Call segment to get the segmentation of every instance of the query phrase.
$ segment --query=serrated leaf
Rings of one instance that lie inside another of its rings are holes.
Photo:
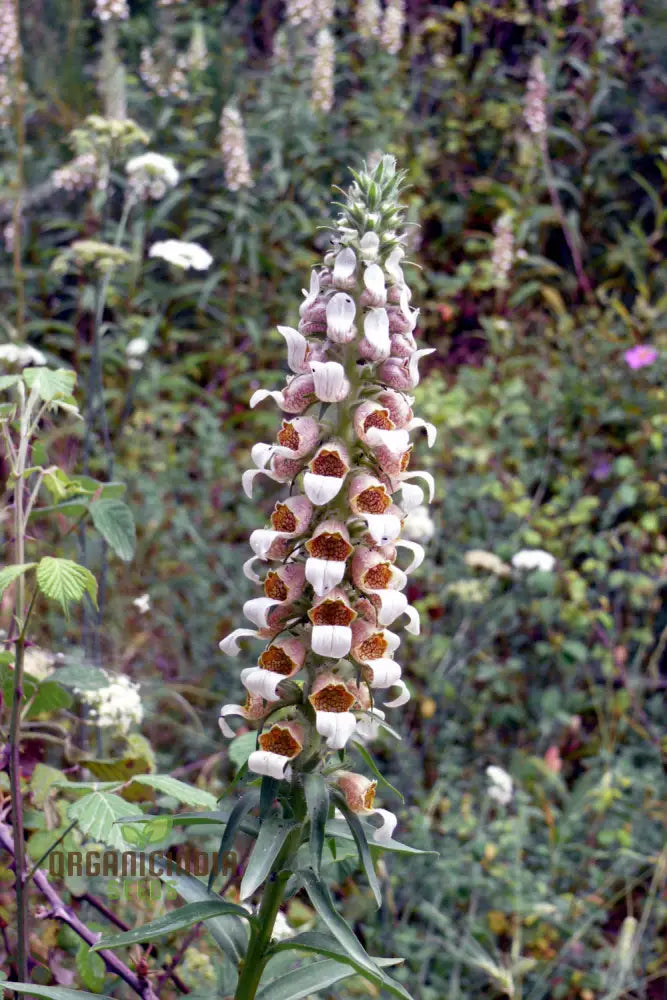
[[[115,1000],[109,996],[61,987],[48,987],[31,984],[19,983],[8,981],[0,981],[0,988],[13,991],[17,993],[28,993],[32,996],[45,1000]]]
[[[122,824],[122,833],[126,842],[142,850],[150,845],[158,844],[166,838],[173,828],[173,819],[169,814],[155,817],[149,817],[149,822],[142,824]]]
[[[220,899],[208,899],[187,904],[146,924],[118,935],[110,935],[102,938],[92,947],[95,951],[105,948],[114,948],[153,940],[183,929],[216,916],[232,914],[242,919],[253,920],[251,914],[239,905]]]
[[[122,851],[127,848],[119,826],[115,823],[127,812],[127,803],[121,797],[109,792],[94,791],[79,799],[69,807],[68,816],[71,820],[76,820],[82,833],[91,839],[96,840]]]
[[[309,963],[304,967],[293,970],[269,982],[258,990],[256,994],[256,1000],[300,1000],[313,996],[315,992],[323,990],[355,974],[354,970],[338,962],[327,960],[323,960]]]
[[[245,922],[234,915],[222,915],[207,920],[206,926],[214,939],[236,967],[247,951],[248,934]],[[194,876],[171,864],[171,874],[167,874],[165,862],[161,865],[154,862],[153,867],[164,884],[175,889],[186,902],[200,902],[212,899],[219,900],[220,898],[208,890],[204,883]]]
[[[106,968],[103,960],[86,942],[81,941],[76,957],[76,967],[83,985],[96,994],[100,993],[104,986],[106,975]]]
[[[40,762],[36,764],[31,777],[29,785],[33,803],[39,808],[43,807],[50,793],[51,788],[56,781],[64,778],[62,771]]]
[[[76,373],[70,370],[62,369],[52,370],[46,367],[31,367],[23,369],[23,376],[26,384],[30,389],[35,388],[41,399],[46,402],[50,402],[56,399],[64,398],[67,402],[71,401],[72,393],[76,383]]]
[[[90,503],[89,508],[94,525],[117,556],[124,561],[129,561],[133,558],[136,547],[136,533],[134,519],[131,511],[127,504],[119,500],[111,498],[99,498]]]
[[[12,583],[22,575],[37,565],[34,561],[29,563],[17,564],[4,567],[0,572],[0,597],[11,583]]]
[[[310,824],[309,842],[312,867],[318,876],[320,874],[326,824],[329,811],[329,792],[328,787],[322,775],[314,772],[306,775],[304,779],[304,788]]]
[[[31,719],[43,712],[49,712],[68,707],[72,704],[72,697],[60,684],[52,680],[47,680],[38,685],[34,696],[26,707],[25,718]]]
[[[269,815],[262,821],[257,839],[247,863],[240,889],[240,900],[248,899],[270,874],[273,864],[278,856],[289,834],[298,827],[298,823],[287,821],[276,815]]]
[[[214,809],[217,803],[216,797],[210,793],[181,781],[168,775],[144,774],[134,777],[136,782],[153,788],[171,796],[187,805],[195,806],[199,805],[207,809]]]
[[[46,596],[59,602],[67,615],[70,603],[81,601],[84,593],[88,593],[95,607],[97,608],[97,582],[91,572],[84,567],[68,559],[53,557],[43,557],[37,566],[36,577],[39,588]]]
[[[351,966],[354,970],[379,987],[387,989],[404,1000],[412,1000],[410,994],[401,986],[383,972],[382,968],[403,963],[401,959],[372,958],[378,967],[378,975],[375,975],[366,968],[362,968],[341,946],[335,939],[319,932],[306,932],[271,945],[271,954],[292,950],[321,955],[334,960]]]

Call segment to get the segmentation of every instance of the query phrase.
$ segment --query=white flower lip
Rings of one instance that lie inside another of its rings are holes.
[[[258,667],[249,667],[241,671],[241,682],[251,694],[259,695],[266,700],[271,702],[278,701],[280,696],[277,692],[277,688],[281,681],[287,679],[284,675]]]
[[[292,770],[289,757],[283,756],[269,751],[257,750],[250,754],[248,761],[248,769],[253,773],[281,780],[289,780],[292,774]]]
[[[238,644],[239,639],[246,637],[251,637],[255,638],[259,635],[256,630],[245,628],[238,628],[223,638],[219,643],[219,648],[225,653],[233,657],[237,656],[240,652],[240,648]]]
[[[364,260],[370,262],[375,261],[378,255],[380,244],[380,240],[378,234],[374,232],[367,232],[361,239],[359,244],[360,254]]]
[[[379,265],[372,263],[366,268],[363,279],[366,290],[372,298],[373,304],[377,306],[382,305],[386,302],[387,296],[384,273]]]
[[[314,380],[316,397],[321,401],[328,402],[340,402],[349,394],[350,385],[345,375],[344,367],[339,362],[325,362],[313,361],[310,365]]]
[[[357,718],[350,712],[336,712],[316,711],[316,728],[318,733],[326,739],[327,746],[332,749],[343,749],[357,728]]]
[[[312,585],[314,591],[317,596],[324,596],[342,581],[345,575],[346,565],[345,561],[337,561],[311,557],[306,560],[305,571],[306,580]]]
[[[352,339],[354,318],[356,314],[356,306],[352,297],[344,292],[337,292],[329,301],[326,307],[327,333],[330,340],[336,343],[344,343]]]
[[[339,252],[336,256],[333,272],[333,279],[334,285],[345,285],[353,280],[356,267],[356,255],[350,247],[346,247]]]
[[[392,659],[382,657],[367,662],[367,666],[371,669],[373,676],[370,686],[373,689],[386,689],[395,686],[398,681],[401,677],[401,665]]]
[[[243,612],[245,616],[259,628],[265,628],[268,624],[267,615],[271,608],[282,602],[266,597],[257,597],[246,601],[243,606]]]
[[[212,256],[202,247],[196,243],[177,240],[167,240],[154,243],[149,249],[149,257],[161,259],[183,269],[192,269],[200,271],[207,270],[213,262]]]
[[[371,447],[377,447],[384,446],[394,455],[402,455],[409,449],[410,443],[407,429],[401,429],[389,430],[373,427],[366,432],[366,438]]]
[[[303,482],[304,491],[309,500],[314,504],[320,506],[328,503],[338,495],[345,481],[345,477],[326,476],[316,474],[309,471],[304,473]]]
[[[319,294],[320,288],[319,274],[314,270],[311,271],[310,286],[309,291],[302,290],[305,297],[304,301],[300,304],[299,313],[302,317],[307,310],[316,300]]]
[[[400,687],[400,694],[395,698],[393,700],[384,702],[384,708],[396,708],[401,707],[410,700],[410,694],[406,684],[400,677],[392,687]]]
[[[399,536],[401,527],[400,519],[394,514],[363,514],[369,531],[376,544],[381,545],[394,541]]]
[[[306,357],[308,344],[306,338],[299,332],[291,327],[279,325],[277,329],[286,342],[288,354],[288,364],[292,372],[299,374],[303,373],[309,369],[306,363]]]
[[[370,309],[367,313],[364,320],[364,335],[374,349],[382,355],[389,356],[390,349],[389,322],[388,316],[385,309],[379,307]]]
[[[352,631],[348,626],[332,625],[314,625],[312,629],[311,640],[311,649],[319,655],[334,659],[340,659],[348,654],[351,647]]]
[[[270,397],[282,408],[285,401],[283,391],[257,389],[250,398],[249,405],[251,409],[255,408],[259,403]]]

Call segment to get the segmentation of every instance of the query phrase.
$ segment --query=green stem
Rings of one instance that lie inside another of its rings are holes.
[[[23,76],[23,62],[20,41],[13,66],[15,99],[16,155],[16,169],[14,181],[15,195],[12,225],[13,225],[13,266],[16,296],[16,329],[19,342],[23,342],[25,334],[25,281],[22,266],[21,221],[24,180],[25,136],[25,92]],[[20,0],[13,0],[13,11],[20,37]]]

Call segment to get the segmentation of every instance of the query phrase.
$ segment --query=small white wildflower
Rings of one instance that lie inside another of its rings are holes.
[[[333,36],[328,29],[324,28],[318,32],[312,70],[311,106],[315,112],[327,113],[331,111],[334,100],[334,78],[335,48]]]
[[[286,916],[283,912],[279,910],[276,917],[271,937],[271,941],[282,941],[293,937],[298,933],[297,929],[292,927],[288,921]]]
[[[112,20],[127,20],[129,17],[129,8],[126,0],[95,0],[95,15],[100,21],[105,22]]]
[[[624,21],[623,0],[599,0],[599,8],[603,18],[602,31],[602,39],[607,45],[612,45],[624,38]]]
[[[493,281],[496,288],[505,288],[514,258],[514,243],[513,220],[511,213],[504,213],[497,220],[494,226],[494,236],[491,263]]]
[[[126,171],[128,175],[130,188],[137,198],[158,200],[164,196],[168,190],[176,186],[179,179],[179,172],[171,158],[155,152],[148,152],[131,158],[126,164]]]
[[[429,514],[427,506],[418,506],[408,513],[407,517],[403,520],[403,529],[402,534],[407,538],[413,541],[421,542],[430,540],[433,536],[435,529],[435,525]]]
[[[247,148],[246,136],[242,117],[238,109],[233,104],[228,104],[223,109],[220,120],[220,148],[224,166],[225,184],[230,191],[237,191],[243,188],[252,188],[253,182]]]
[[[486,773],[490,781],[490,786],[488,789],[488,796],[502,805],[508,805],[512,798],[513,794],[513,784],[511,776],[503,769],[495,765],[491,765],[486,768]]]
[[[143,719],[143,708],[139,692],[139,685],[132,682],[127,676],[120,675],[112,679],[107,687],[99,689],[81,691],[77,692],[90,707],[92,716],[99,727],[114,727],[123,733],[127,733],[133,723],[140,724]]]
[[[531,62],[527,84],[524,105],[524,119],[531,132],[536,135],[543,135],[547,128],[547,116],[546,105],[548,89],[546,77],[541,56],[536,54]]]
[[[151,599],[149,593],[146,593],[133,600],[133,605],[136,607],[140,614],[146,614],[151,608]]]
[[[97,183],[99,176],[99,166],[95,153],[89,152],[80,155],[62,167],[53,171],[51,175],[51,181],[56,189],[72,192],[79,192],[91,188]]]
[[[50,651],[37,646],[29,646],[25,648],[24,657],[24,667],[26,671],[31,677],[41,681],[46,679],[53,671],[57,656]]]
[[[517,569],[530,571],[537,570],[544,572],[550,572],[554,569],[556,561],[553,555],[542,549],[526,549],[520,551],[513,556],[511,561],[513,566]]]
[[[213,259],[206,249],[195,243],[177,240],[173,239],[154,243],[149,249],[149,257],[161,259],[180,268],[187,269],[191,268],[200,271],[206,270],[211,266]]]
[[[380,29],[381,7],[379,0],[358,0],[356,11],[356,25],[359,35],[366,40],[377,38],[380,34]]]
[[[510,567],[501,559],[493,553],[485,550],[476,549],[465,552],[464,561],[470,568],[477,569],[481,569],[502,577],[510,575]]]
[[[309,23],[312,16],[312,5],[311,0],[286,0],[286,5],[285,12],[288,23],[294,27]]]
[[[402,45],[402,40],[406,17],[404,0],[389,0],[385,12],[380,37],[380,45],[390,54],[395,55],[399,53]]]
[[[18,58],[20,51],[20,38],[13,0],[0,0],[0,66],[6,63],[14,63]]]
[[[42,366],[46,365],[46,359],[42,352],[28,345],[19,345],[11,343],[0,345],[0,360],[4,360],[9,364],[15,364],[20,367],[33,366]]]

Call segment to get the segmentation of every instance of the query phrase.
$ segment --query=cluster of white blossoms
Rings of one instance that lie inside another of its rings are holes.
[[[286,0],[285,12],[287,23],[293,27],[304,27],[311,31],[326,26],[332,21],[334,14],[334,0]]]
[[[536,54],[531,61],[524,104],[524,119],[530,131],[535,135],[545,135],[547,127],[547,114],[546,105],[548,92],[546,76],[541,56]]]
[[[127,0],[95,0],[95,15],[100,21],[105,22],[113,20],[127,20],[129,17],[129,9]]]
[[[286,344],[290,375],[283,390],[257,389],[250,401],[251,408],[272,398],[285,414],[274,442],[254,444],[251,455],[256,467],[243,474],[243,488],[249,497],[258,476],[291,486],[289,495],[275,504],[268,526],[250,534],[251,556],[243,572],[264,591],[244,604],[244,613],[254,628],[237,628],[219,644],[231,656],[239,654],[239,641],[247,638],[268,642],[255,664],[240,672],[247,694],[246,705],[223,705],[219,724],[226,737],[234,735],[226,719],[234,714],[250,719],[275,718],[259,735],[259,748],[248,759],[249,770],[283,780],[328,758],[350,741],[374,736],[387,708],[400,708],[410,697],[394,655],[402,639],[390,627],[405,618],[407,632],[419,634],[420,617],[405,595],[408,576],[424,560],[423,546],[401,536],[405,516],[424,504],[424,491],[414,480],[426,482],[432,500],[434,482],[429,472],[409,470],[412,431],[425,429],[429,446],[435,442],[435,428],[413,415],[411,390],[419,383],[418,360],[432,350],[418,349],[414,336],[419,311],[410,307],[411,293],[403,273],[403,210],[398,200],[402,179],[391,156],[384,156],[374,171],[356,175],[337,225],[335,247],[313,273],[301,307],[298,328],[277,327]],[[345,770],[331,775],[353,811],[372,814],[375,782]],[[380,811],[384,824],[375,839],[389,836],[396,822],[393,814]],[[407,565],[398,565],[407,552]]]
[[[388,0],[384,15],[380,36],[380,44],[387,52],[393,55],[398,54],[401,48],[406,19],[405,0]]]
[[[490,783],[487,792],[490,797],[499,804],[505,806],[511,802],[513,795],[513,782],[511,776],[502,768],[495,765],[491,765],[486,768],[486,772]]]
[[[179,173],[172,159],[164,155],[153,152],[148,152],[131,158],[126,164],[129,189],[137,199],[142,200],[150,199],[159,200],[171,189],[177,185],[179,178]]]
[[[6,64],[14,64],[20,55],[20,38],[13,0],[0,0],[0,67]]]
[[[225,184],[230,191],[235,192],[245,188],[253,188],[253,180],[249,161],[245,131],[242,117],[237,107],[232,104],[227,104],[222,111],[220,119],[220,149],[224,167]]]
[[[612,45],[623,39],[624,35],[624,19],[623,0],[599,0],[599,7],[602,18],[602,38],[605,43]]]
[[[360,36],[367,40],[380,37],[380,22],[382,10],[379,0],[358,0],[355,17],[357,30]]]
[[[145,85],[159,96],[165,98],[172,97],[185,101],[190,95],[188,84],[187,75],[190,68],[187,54],[178,54],[172,51],[163,58],[156,59],[152,50],[148,46],[141,49],[139,75]]]
[[[133,724],[140,724],[143,719],[143,708],[139,692],[139,685],[134,683],[126,675],[119,675],[110,679],[109,685],[103,688],[88,690],[77,690],[77,692],[90,708],[90,716],[99,727],[113,727],[122,733],[127,733]]]
[[[28,366],[42,366],[46,365],[46,359],[42,352],[28,345],[23,345],[12,343],[0,344],[0,359],[7,364],[17,365],[22,368]]]
[[[550,553],[541,549],[524,549],[516,553],[511,559],[512,565],[515,569],[527,571],[531,571],[552,572],[556,564],[556,558]]]
[[[99,165],[96,155],[90,151],[76,157],[66,165],[53,171],[51,175],[51,182],[56,189],[71,192],[80,192],[90,189],[99,182],[100,172]]]
[[[317,33],[312,71],[311,105],[314,111],[326,114],[333,108],[334,99],[334,85],[335,45],[333,36],[327,28],[323,28]]]
[[[498,288],[506,288],[507,281],[514,259],[514,237],[513,218],[511,213],[503,213],[497,220],[494,226],[494,236],[492,248],[491,263],[492,274],[494,285]]]
[[[197,243],[172,239],[154,243],[149,250],[149,257],[163,260],[181,269],[191,269],[199,271],[207,270],[213,262],[212,256],[202,247]]]

